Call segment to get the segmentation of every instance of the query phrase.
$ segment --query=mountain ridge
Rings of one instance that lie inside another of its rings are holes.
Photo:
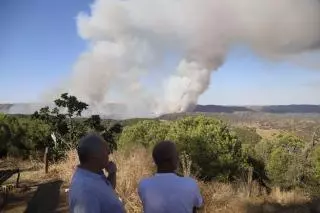
[[[320,114],[320,105],[304,104],[292,104],[290,105],[250,105],[246,106],[220,105],[198,105],[190,112],[207,113],[228,113],[255,112],[265,113],[280,114],[286,114],[290,113],[297,114]],[[0,113],[11,114],[31,114],[42,107],[49,104],[39,103],[16,103],[12,104],[8,103],[9,104],[0,104]],[[107,104],[104,108],[104,110],[110,112],[107,116],[111,116],[112,117],[117,116],[121,116],[125,110],[124,106],[120,104]],[[88,114],[94,113],[89,110]],[[51,104],[48,105],[52,107]]]

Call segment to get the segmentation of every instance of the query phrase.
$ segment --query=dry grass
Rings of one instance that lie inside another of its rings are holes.
[[[248,186],[244,183],[236,185],[226,184],[214,182],[206,183],[200,181],[198,182],[205,200],[205,204],[201,212],[208,213],[253,213],[274,212],[278,212],[279,206],[289,206],[292,204],[302,204],[310,200],[309,198],[302,193],[297,191],[287,192],[282,192],[278,189],[273,189],[271,194],[258,197],[258,185],[254,184],[251,191],[252,192],[251,197],[248,197]],[[117,192],[123,201],[128,213],[141,213],[141,204],[137,192],[138,182],[143,178],[152,175],[154,168],[151,158],[150,153],[146,150],[142,148],[138,148],[130,152],[119,151],[113,154],[112,158],[116,163],[118,167]],[[50,175],[54,176],[55,175],[63,180],[67,183],[69,183],[75,168],[78,163],[77,157],[75,152],[70,152],[65,162],[52,166],[50,170]],[[287,207],[292,209],[288,212],[309,212],[307,211],[300,211],[293,210],[299,207]],[[256,208],[252,208],[248,211],[248,205],[256,206]]]
[[[300,191],[282,192],[279,188],[274,188],[269,196],[265,194],[261,195],[258,184],[253,183],[251,190],[251,197],[248,196],[249,186],[243,181],[235,185],[216,182],[205,183],[198,180],[204,200],[205,204],[203,208],[200,212],[207,213],[266,213],[289,212],[303,213],[320,212],[310,210],[310,204],[306,205],[311,199]],[[137,192],[137,187],[140,180],[145,177],[151,176],[155,169],[151,157],[150,152],[142,148],[137,148],[129,152],[119,151],[111,155],[111,159],[115,161],[118,167],[117,189],[116,190],[119,196],[122,200],[128,213],[141,213],[142,207]],[[28,167],[37,167],[39,170],[24,172],[22,176],[22,182],[30,182],[32,181],[41,182],[52,179],[63,179],[67,188],[78,163],[77,155],[75,151],[70,151],[65,161],[54,165],[50,165],[49,174],[45,174],[41,164],[21,162],[18,164]],[[188,156],[184,154],[182,157],[183,164],[185,164],[183,173],[187,175],[190,174],[190,164]]]

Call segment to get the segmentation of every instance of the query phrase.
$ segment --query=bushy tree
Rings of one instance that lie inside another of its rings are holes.
[[[101,132],[101,131],[105,130],[105,128],[102,123],[102,121],[99,115],[92,115],[90,118],[85,121],[85,124],[89,126],[88,127],[92,130],[97,132]]]
[[[125,127],[119,139],[119,145],[123,147],[125,146],[137,144],[143,145],[145,147],[149,147],[160,141],[165,139],[167,135],[169,128],[169,123],[156,120],[144,120],[135,124],[128,126]]]
[[[197,171],[202,178],[207,179],[215,178],[221,180],[229,180],[238,175],[241,168],[245,167],[245,159],[241,151],[241,144],[235,135],[231,132],[226,124],[213,118],[207,118],[203,116],[197,117],[188,117],[175,121],[169,121],[147,120],[141,121],[133,125],[125,127],[119,142],[122,147],[134,144],[139,144],[147,147],[151,147],[156,143],[162,140],[171,140],[176,143],[180,151],[188,154],[193,162],[193,169]]]
[[[316,146],[314,150],[312,151],[311,158],[312,174],[314,179],[318,181],[320,184],[320,146]]]
[[[261,141],[262,137],[256,132],[256,128],[247,127],[243,126],[239,127],[234,127],[232,130],[234,131],[238,138],[242,143],[243,144],[248,144],[251,146],[253,146]]]
[[[246,166],[246,162],[241,151],[241,143],[234,134],[232,134],[227,125],[221,121],[216,119],[202,116],[196,117],[188,117],[172,122],[170,129],[166,138],[175,141],[181,151],[184,151],[190,155],[193,163],[193,168],[199,169],[199,173],[202,178],[207,179],[215,178],[219,180],[231,180],[235,177],[240,174],[240,170]]]
[[[43,150],[49,140],[50,134],[50,126],[45,123],[44,121],[27,118],[17,118],[12,116],[6,115],[2,115],[0,118],[0,133],[1,155],[3,156],[8,155],[25,158],[30,156],[37,157],[39,152]]]
[[[303,141],[299,138],[293,135],[287,134],[280,134],[275,140],[270,156],[267,162],[267,169],[268,175],[272,181],[274,185],[279,186],[285,189],[289,189],[293,187],[301,186],[302,182],[302,178],[306,175],[305,170],[306,162],[303,154],[303,150],[305,145]]]
[[[270,156],[274,146],[274,142],[268,139],[262,139],[261,141],[254,146],[256,157],[257,158],[261,160],[266,163],[267,162],[268,162]]]
[[[91,126],[98,124],[92,122],[100,122],[100,117],[94,117],[90,119],[91,123],[85,122],[85,124],[82,120],[78,119],[82,114],[84,110],[88,109],[88,104],[80,101],[74,96],[72,96],[67,93],[63,93],[60,97],[54,101],[55,106],[52,110],[48,107],[44,107],[37,111],[31,117],[36,120],[41,120],[50,126],[51,133],[55,135],[55,142],[51,137],[48,141],[50,143],[46,145],[50,148],[52,158],[56,160],[64,156],[65,153],[76,146],[76,142],[89,131]],[[94,128],[98,126],[92,127]]]

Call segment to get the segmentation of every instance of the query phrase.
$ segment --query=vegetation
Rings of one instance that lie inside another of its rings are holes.
[[[118,136],[122,130],[122,126],[119,124],[115,124],[111,126],[105,125],[102,121],[99,115],[93,115],[87,119],[80,118],[84,110],[86,110],[88,106],[86,103],[79,101],[76,97],[63,93],[60,98],[54,101],[55,105],[53,109],[46,107],[42,108],[31,116],[27,117],[4,115],[0,115],[0,153],[1,157],[10,156],[24,158],[32,158],[39,159],[43,154],[45,147],[49,147],[50,151],[50,159],[56,161],[62,159],[69,150],[75,148],[76,144],[80,137],[89,132],[99,132],[108,142],[109,140],[112,149],[116,149],[116,141]]]
[[[31,116],[20,116],[0,115],[0,153],[1,157],[9,156],[38,159],[42,157],[45,147],[50,147],[50,160],[59,161],[64,159],[69,151],[75,148],[79,138],[89,132],[98,132],[110,143],[112,150],[121,150],[141,146],[147,150],[152,148],[155,143],[161,140],[171,140],[175,142],[181,153],[185,153],[191,162],[190,169],[192,174],[196,175],[203,181],[216,181],[229,182],[246,181],[249,170],[253,169],[253,178],[261,185],[271,187],[279,187],[284,190],[299,188],[309,190],[312,186],[320,184],[320,147],[317,134],[312,135],[313,140],[309,141],[289,132],[281,133],[269,138],[262,138],[257,132],[256,128],[239,126],[233,126],[228,123],[217,118],[204,115],[188,116],[170,120],[148,119],[134,119],[123,121],[102,120],[97,114],[85,119],[81,116],[88,107],[86,103],[80,101],[75,97],[65,93],[58,99],[54,101],[54,108],[45,107],[36,112]]]

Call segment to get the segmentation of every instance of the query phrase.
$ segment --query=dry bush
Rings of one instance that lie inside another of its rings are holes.
[[[218,183],[218,182],[207,183],[199,182],[202,194],[204,198],[204,202],[205,204],[201,212],[210,213],[215,213],[222,212],[220,213],[242,212],[242,206],[238,205],[238,198],[235,197],[236,193],[231,184]]]
[[[76,168],[79,163],[77,152],[74,150],[70,151],[69,151],[65,160],[57,164],[50,166],[49,175],[50,176],[58,178],[64,181],[64,184],[69,185],[71,182],[72,176]]]
[[[310,198],[303,192],[298,190],[286,192],[287,191],[281,191],[280,188],[276,187],[277,188],[273,188],[271,193],[268,198],[269,198],[270,201],[284,205],[295,204],[301,204],[306,203],[310,201]]]
[[[118,167],[117,180],[117,186],[116,190],[119,195],[123,201],[126,208],[127,212],[132,213],[136,213],[141,212],[142,207],[138,195],[137,190],[139,181],[143,178],[152,175],[152,160],[150,154],[144,149],[140,148],[134,150],[127,154],[120,151],[113,154],[112,158],[113,158],[116,163]]]

